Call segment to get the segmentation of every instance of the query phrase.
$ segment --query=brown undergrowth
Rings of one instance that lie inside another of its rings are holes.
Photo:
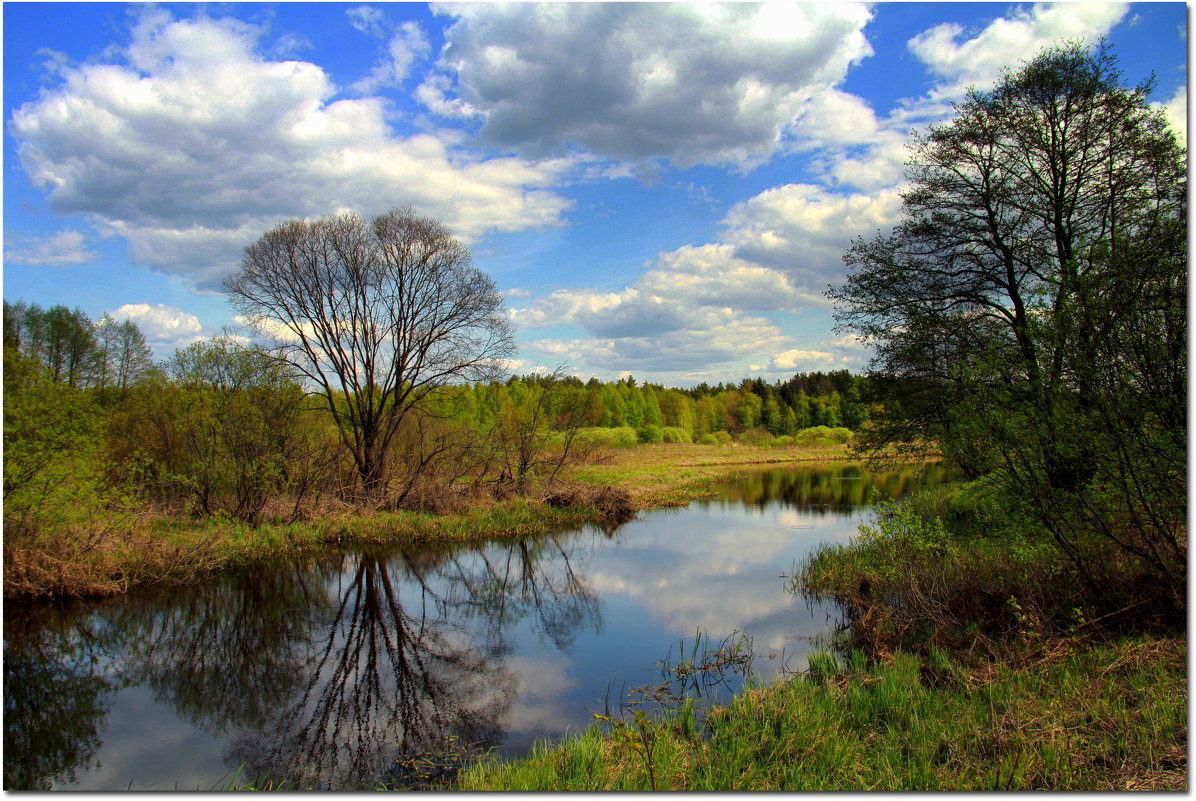
[[[686,445],[646,445],[597,454],[605,464],[573,467],[562,479],[545,486],[495,493],[471,487],[416,486],[402,509],[362,507],[324,493],[298,504],[293,499],[276,498],[264,507],[257,526],[219,512],[201,517],[191,508],[107,503],[76,504],[73,514],[6,524],[4,547],[4,597],[10,599],[105,597],[156,584],[188,584],[240,565],[358,545],[385,545],[406,542],[474,542],[492,538],[535,535],[564,527],[591,523],[614,529],[640,509],[681,504],[713,493],[719,483],[752,467],[844,456],[844,449],[788,449]]]

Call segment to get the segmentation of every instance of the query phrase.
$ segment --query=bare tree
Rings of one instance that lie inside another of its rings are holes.
[[[152,367],[152,351],[139,327],[131,319],[118,322],[106,312],[94,325],[97,347],[95,384],[103,398],[112,389],[117,389],[122,399],[132,384],[143,378]]]
[[[440,223],[417,215],[409,208],[398,208],[368,221],[353,213],[342,213],[313,220],[290,220],[271,230],[246,249],[240,270],[224,281],[233,306],[250,318],[259,331],[272,336],[290,363],[315,386],[315,393],[322,396],[353,459],[367,495],[376,495],[385,488],[385,453],[405,417],[428,391],[446,384],[492,378],[514,350],[512,334],[493,280],[472,266],[470,252]]]

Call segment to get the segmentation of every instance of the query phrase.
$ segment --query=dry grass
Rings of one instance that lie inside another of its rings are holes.
[[[805,461],[845,459],[845,447],[796,449],[663,444],[608,450],[595,456],[599,463],[572,467],[560,481],[529,496],[500,499],[452,492],[424,498],[423,511],[362,509],[326,496],[305,501],[303,520],[295,520],[295,503],[279,498],[263,512],[268,522],[255,526],[225,516],[193,517],[174,509],[147,509],[119,515],[98,511],[87,522],[45,528],[33,535],[6,530],[4,598],[25,599],[110,596],[148,585],[193,583],[229,567],[277,558],[289,558],[357,544],[381,545],[405,542],[475,542],[493,538],[532,535],[589,522],[615,526],[642,508],[679,505],[714,493],[718,483],[757,467]]]

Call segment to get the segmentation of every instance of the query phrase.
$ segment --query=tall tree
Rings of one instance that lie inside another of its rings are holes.
[[[406,415],[428,390],[444,384],[491,378],[515,348],[494,281],[472,266],[470,252],[441,224],[401,207],[367,221],[356,214],[344,213],[313,220],[291,220],[271,230],[246,249],[240,270],[224,282],[234,307],[255,321],[261,332],[273,335],[285,356],[323,398],[353,459],[367,494],[374,495],[385,487],[385,453]]]
[[[122,396],[130,386],[145,375],[153,366],[152,351],[139,327],[131,320],[117,321],[106,312],[95,325],[95,334],[97,351],[95,384],[103,397],[112,389],[118,390]]]
[[[1184,374],[1186,323],[1175,318],[1174,298],[1186,285],[1186,155],[1161,113],[1147,102],[1153,80],[1131,88],[1123,82],[1116,59],[1103,44],[1093,49],[1074,43],[1050,48],[1015,71],[1007,71],[993,91],[971,91],[951,121],[932,128],[913,143],[902,221],[890,235],[856,241],[844,257],[851,271],[845,284],[830,291],[839,323],[876,345],[872,385],[881,389],[886,414],[865,437],[868,445],[937,441],[948,455],[975,472],[1000,468],[1079,564],[1076,508],[1117,495],[1102,511],[1138,530],[1126,546],[1158,569],[1181,563],[1175,520],[1163,526],[1152,500],[1111,486],[1134,472],[1129,442],[1163,425],[1186,446],[1186,432],[1175,430],[1177,409],[1133,421],[1129,430],[1108,430],[1096,410],[1111,409],[1111,390],[1141,396],[1164,374]],[[1111,379],[1144,343],[1096,323],[1122,316],[1166,336],[1137,383]],[[1141,292],[1113,290],[1129,281],[1150,284]],[[1187,404],[1183,391],[1167,393],[1167,404]],[[1112,350],[1099,352],[1090,347],[1099,335]],[[1170,495],[1178,485],[1167,476]]]

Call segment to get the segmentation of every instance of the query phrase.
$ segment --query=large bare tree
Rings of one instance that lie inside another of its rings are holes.
[[[402,422],[428,390],[450,383],[489,379],[514,351],[511,329],[503,313],[501,299],[491,278],[473,267],[470,252],[441,223],[417,215],[409,208],[398,208],[367,221],[354,213],[342,213],[311,220],[290,220],[269,231],[245,251],[240,270],[223,283],[234,307],[251,319],[259,331],[272,336],[287,359],[315,386],[314,392],[323,397],[355,464],[367,495],[375,495],[385,488],[385,455]]]

